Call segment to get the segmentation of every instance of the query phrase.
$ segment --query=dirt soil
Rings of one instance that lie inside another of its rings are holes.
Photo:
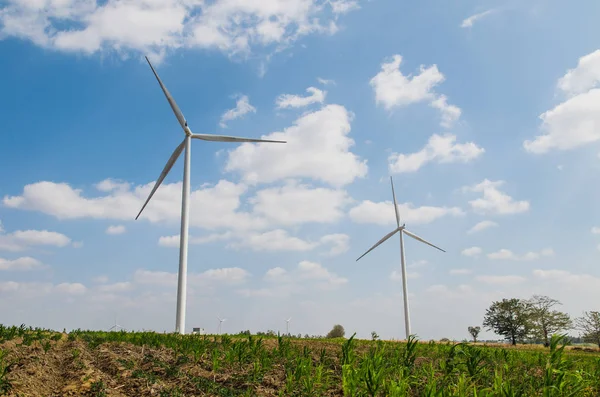
[[[169,348],[149,348],[126,343],[105,343],[95,348],[80,340],[69,340],[65,333],[59,341],[51,341],[51,347],[45,352],[40,342],[33,342],[30,346],[22,345],[18,339],[0,344],[0,349],[8,353],[4,361],[13,363],[7,376],[12,386],[6,397],[29,397],[88,396],[92,397],[143,396],[242,396],[249,388],[254,396],[280,396],[279,391],[285,388],[285,369],[275,367],[265,375],[260,385],[248,385],[241,376],[249,370],[243,368],[230,373],[224,368],[216,374],[211,371],[210,356],[203,357],[197,362],[178,362],[178,356]],[[324,343],[320,340],[318,348],[327,347],[329,357],[335,357],[340,345],[336,343]],[[264,340],[266,348],[270,350],[276,347],[276,340]],[[311,341],[301,341],[312,348],[318,347]]]

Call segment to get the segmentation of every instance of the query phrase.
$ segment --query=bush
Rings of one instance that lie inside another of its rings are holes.
[[[338,324],[334,325],[332,329],[326,336],[326,338],[339,338],[344,337],[345,333],[344,327],[341,325]]]

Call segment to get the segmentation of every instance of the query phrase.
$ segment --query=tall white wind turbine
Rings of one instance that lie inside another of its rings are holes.
[[[147,57],[147,61],[174,113],[185,135],[184,140],[176,148],[167,162],[142,208],[135,219],[137,220],[148,203],[177,160],[183,150],[185,149],[182,200],[180,244],[177,299],[177,307],[175,332],[185,334],[186,295],[187,283],[187,264],[188,242],[189,210],[191,146],[191,139],[198,139],[207,141],[228,142],[256,142],[287,143],[283,141],[267,140],[208,134],[193,134],[184,116],[173,98],[161,80]]]
[[[395,234],[399,232],[400,238],[401,270],[402,274],[403,296],[404,305],[405,325],[406,338],[408,339],[411,334],[411,329],[410,322],[406,272],[404,246],[404,241],[403,236],[404,234],[441,251],[446,253],[446,251],[429,242],[409,231],[405,228],[405,224],[400,225],[400,220],[393,183],[392,177],[390,177],[393,197],[393,202],[396,218],[397,228],[386,235],[355,261],[358,261],[378,246],[390,238]]]
[[[220,335],[221,334],[222,324],[225,320],[226,322],[226,318],[221,319],[221,318],[217,316],[218,321],[219,319],[218,331],[218,335]]]
[[[286,334],[289,335],[289,322],[291,321],[291,317],[287,319],[286,322]]]

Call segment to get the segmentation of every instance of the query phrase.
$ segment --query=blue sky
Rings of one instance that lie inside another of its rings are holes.
[[[183,135],[143,56],[148,55],[195,132],[287,139],[286,146],[192,142],[192,188],[187,329],[196,326],[215,332],[219,316],[227,318],[223,332],[285,330],[285,318],[291,317],[291,333],[325,334],[336,322],[366,338],[374,330],[387,339],[404,337],[398,239],[388,241],[357,263],[355,259],[394,227],[389,176],[394,176],[401,216],[411,230],[447,250],[445,254],[411,240],[406,242],[413,332],[424,338],[466,338],[468,325],[480,325],[486,308],[495,299],[546,294],[558,299],[573,317],[598,308],[600,239],[597,176],[600,171],[600,47],[597,2],[522,1],[442,2],[279,0],[250,3],[239,0],[114,2],[9,0],[0,5],[0,47],[4,94],[0,99],[0,307],[3,323],[62,328],[109,328],[118,314],[120,325],[130,329],[170,330],[174,328],[180,203],[183,159],[179,160],[139,220],[133,221],[160,171]]]

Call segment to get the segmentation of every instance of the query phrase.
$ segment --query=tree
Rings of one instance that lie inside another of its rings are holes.
[[[334,325],[332,329],[326,336],[326,338],[335,338],[344,337],[345,333],[344,327],[341,325],[338,324]]]
[[[576,322],[576,326],[582,333],[583,339],[588,342],[597,344],[600,349],[600,312],[596,311],[591,311],[589,312],[584,312],[584,316],[577,319]]]
[[[372,340],[375,341],[379,339],[379,335],[375,332],[377,331],[372,331],[371,334]]]
[[[555,305],[562,305],[559,301],[546,296],[539,295],[535,295],[526,302],[529,308],[531,330],[531,334],[534,338],[543,340],[546,347],[550,346],[550,337],[555,333],[572,328],[572,322],[568,314],[552,309]]]
[[[526,338],[530,331],[529,314],[528,305],[526,302],[516,298],[494,301],[491,306],[487,309],[484,318],[483,324],[488,330],[492,330],[497,334],[502,336],[513,345],[516,345],[517,341],[521,341]]]
[[[478,326],[472,327],[474,326],[469,326],[468,329],[468,331],[472,337],[475,344],[477,342],[477,338],[479,333],[480,333],[480,327]]]

